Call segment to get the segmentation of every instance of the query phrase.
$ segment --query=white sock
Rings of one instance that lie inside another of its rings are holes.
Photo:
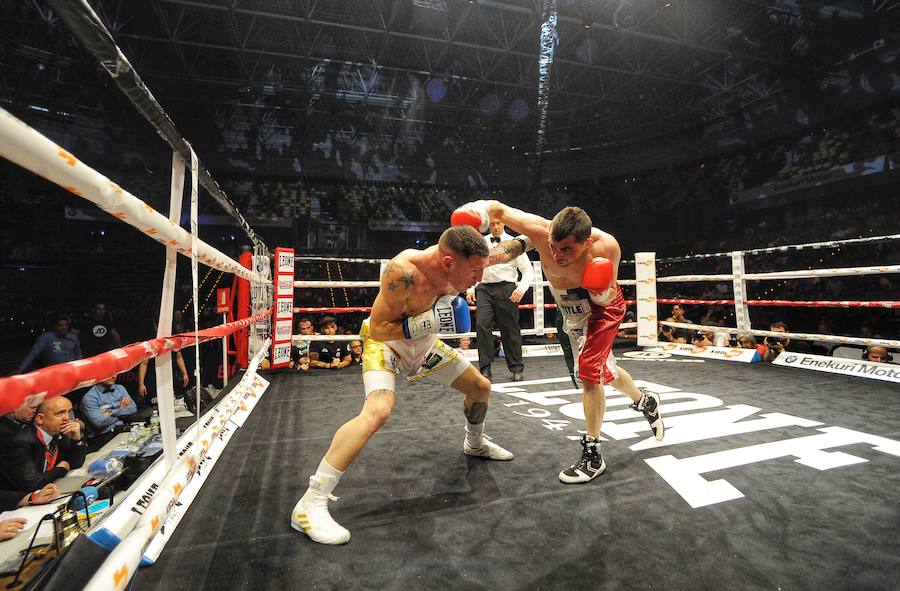
[[[484,422],[477,424],[473,424],[466,422],[466,438],[469,444],[474,447],[479,447],[482,443],[482,437],[484,430]]]
[[[324,457],[323,457],[317,469],[316,474],[320,482],[324,485],[320,490],[325,494],[330,494],[335,488],[344,472],[336,469],[327,462]]]

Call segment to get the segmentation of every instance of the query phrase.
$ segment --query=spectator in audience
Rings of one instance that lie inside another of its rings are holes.
[[[810,345],[802,341],[793,341],[788,337],[768,336],[764,338],[764,344],[759,349],[762,356],[765,361],[770,362],[774,360],[781,352],[788,351],[803,353],[812,353],[813,351]],[[771,324],[769,330],[773,332],[788,333],[789,329],[786,323],[779,321]]]
[[[38,337],[32,348],[18,367],[18,373],[23,373],[35,360],[39,368],[75,360],[82,359],[82,352],[80,342],[76,334],[70,332],[68,318],[58,314],[54,319],[51,330],[46,331]]]
[[[310,369],[310,360],[309,355],[310,345],[310,341],[305,339],[299,339],[292,344],[291,351],[292,366],[299,371],[305,372]],[[316,334],[311,321],[309,318],[301,318],[297,324],[297,330],[300,335],[312,335]]]
[[[92,308],[90,313],[84,316],[72,331],[78,336],[81,345],[83,357],[87,358],[122,346],[122,341],[112,315],[107,309],[107,304],[98,301]]]
[[[26,428],[30,425],[36,411],[37,407],[29,404],[25,404],[14,411],[0,417],[0,445],[14,436],[20,431]]]
[[[361,341],[357,340],[350,341],[350,346],[351,365],[360,366],[362,365],[362,355],[363,349]]]
[[[184,323],[183,312],[178,309],[173,310],[172,325],[172,334],[177,335],[186,332],[187,328]]]
[[[126,425],[121,418],[133,415],[137,412],[137,406],[129,396],[124,386],[116,384],[116,375],[95,385],[85,394],[80,403],[81,414],[88,425],[98,434],[108,433],[123,429]]]
[[[341,369],[348,366],[351,361],[351,354],[346,348],[345,341],[327,340],[329,341],[316,341],[311,344],[309,355],[311,367],[318,368]],[[320,330],[323,335],[328,336],[336,335],[337,327],[336,320],[332,317],[324,317],[320,323]]]
[[[750,334],[743,334],[738,336],[737,341],[737,347],[744,349],[757,349],[758,347],[757,342],[754,336]]]
[[[827,335],[833,335],[835,332],[833,325],[830,319],[823,318],[819,320],[816,330],[816,334]],[[826,355],[830,355],[830,351],[834,346],[834,344],[826,341],[815,341],[810,345],[816,352],[817,354]]]
[[[679,343],[684,341],[678,339],[675,335],[675,330],[674,328],[660,323],[659,326],[658,337],[658,341],[664,342]]]
[[[0,489],[18,491],[37,490],[67,474],[71,469],[81,467],[85,461],[86,447],[82,432],[81,423],[72,417],[72,404],[65,396],[57,396],[41,402],[33,418],[33,427],[24,429],[2,444],[0,451]]]
[[[138,394],[141,398],[145,398],[148,393],[148,389],[146,385],[146,378],[149,364],[152,359],[146,359],[140,363],[138,370]],[[180,375],[179,378],[182,388],[187,386],[190,379],[185,363],[184,358],[180,350],[172,354],[177,369]]]
[[[24,529],[28,522],[24,517],[16,517],[0,521],[0,541],[4,541],[15,537],[18,533]],[[7,506],[5,490],[3,493],[3,504]],[[11,507],[4,507],[8,509],[13,508],[15,505]]]
[[[714,346],[714,337],[713,333],[706,331],[699,331],[692,336],[691,344],[699,347]]]
[[[670,322],[687,323],[692,323],[692,321],[686,318],[684,310],[681,305],[675,304],[672,308],[671,316],[665,319]],[[673,332],[676,342],[683,343],[687,343],[689,338],[692,338],[693,334],[691,330],[682,328],[675,328]]]
[[[723,316],[722,311],[715,306],[708,306],[705,314],[701,318],[699,322],[701,325],[708,326],[725,326],[725,323],[722,317]]]
[[[41,505],[46,504],[60,496],[60,491],[56,484],[50,483],[38,490],[25,492],[21,491],[0,490],[0,511],[7,511],[30,505]],[[12,538],[23,528],[19,526],[18,520],[26,521],[22,518],[11,518],[7,520],[0,521],[0,541]]]
[[[867,348],[863,356],[863,359],[874,362],[883,363],[888,363],[893,361],[893,357],[888,352],[887,348],[876,345],[872,345]]]

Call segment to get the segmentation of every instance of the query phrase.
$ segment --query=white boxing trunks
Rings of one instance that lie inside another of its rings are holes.
[[[434,335],[425,335],[417,339],[384,341],[374,340],[370,335],[369,318],[363,322],[360,332],[363,342],[362,372],[366,397],[375,390],[386,390],[395,391],[395,376],[401,373],[411,382],[427,377],[449,386],[470,366],[470,362],[461,357],[454,348],[450,347]]]

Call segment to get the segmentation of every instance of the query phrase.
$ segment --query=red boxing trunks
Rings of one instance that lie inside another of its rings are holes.
[[[617,286],[616,297],[606,306],[599,306],[591,301],[587,289],[579,288],[560,290],[550,287],[564,320],[564,330],[569,337],[576,360],[575,375],[584,382],[594,384],[608,384],[618,378],[616,362],[612,350],[614,339],[626,312],[626,306],[621,287]]]

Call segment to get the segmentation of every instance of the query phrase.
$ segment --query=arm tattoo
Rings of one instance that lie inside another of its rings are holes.
[[[488,265],[506,263],[516,259],[522,252],[521,244],[515,240],[510,240],[502,242],[492,249],[489,255],[489,260]]]
[[[516,240],[511,240],[509,241],[505,241],[502,245],[505,251],[509,257],[509,260],[513,260],[523,253],[523,249],[521,243]]]
[[[464,413],[469,424],[479,424],[484,422],[488,406],[488,402],[475,402],[469,407],[464,409]]]
[[[415,282],[413,278],[413,273],[410,272],[405,274],[398,279],[404,284],[406,288],[408,288],[413,285],[415,285]]]
[[[395,273],[396,269],[395,265],[391,262],[388,262],[385,267],[383,273],[383,277],[388,278]],[[387,287],[392,292],[396,290],[399,286],[398,282],[394,280],[391,280]],[[406,276],[401,277],[399,281],[403,283],[408,287],[407,278],[411,276],[411,274],[404,275]]]

